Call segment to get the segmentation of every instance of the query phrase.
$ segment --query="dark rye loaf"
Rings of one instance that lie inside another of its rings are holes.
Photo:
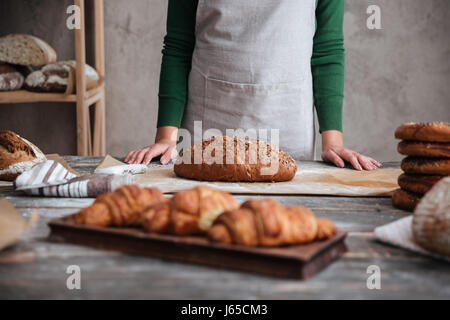
[[[213,137],[209,139],[201,141],[182,153],[174,167],[175,174],[180,177],[198,180],[236,182],[240,181],[247,182],[275,182],[288,181],[293,179],[297,170],[297,166],[295,160],[290,156],[277,148],[275,148],[263,141],[232,137]],[[200,151],[197,156],[200,161],[195,162],[196,150]],[[260,148],[265,150],[260,153]],[[261,153],[264,156],[256,156]],[[234,159],[231,161],[227,161],[227,159]],[[270,170],[271,167],[276,169]]]

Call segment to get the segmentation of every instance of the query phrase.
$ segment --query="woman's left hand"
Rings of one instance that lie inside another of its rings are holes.
[[[375,160],[367,156],[358,153],[352,150],[343,147],[329,146],[322,150],[322,158],[324,161],[333,163],[337,166],[343,168],[345,165],[344,161],[351,163],[353,167],[357,170],[374,170],[382,166],[382,164]]]
[[[345,165],[345,161],[351,163],[353,167],[357,170],[374,170],[382,166],[382,164],[375,160],[367,156],[358,153],[352,150],[345,148],[343,145],[342,133],[338,131],[332,130],[322,131],[322,158],[324,161],[333,163],[337,166],[343,168]]]

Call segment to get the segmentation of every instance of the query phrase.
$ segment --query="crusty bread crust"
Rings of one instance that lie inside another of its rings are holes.
[[[401,163],[401,168],[405,173],[419,174],[442,175],[450,175],[450,159],[444,158],[429,158],[431,159],[408,156],[409,157],[405,157]]]
[[[264,142],[257,140],[250,140],[241,138],[221,137],[213,137],[207,140],[204,140],[194,145],[182,155],[175,165],[174,170],[175,174],[181,177],[198,180],[213,181],[222,181],[235,182],[239,181],[254,182],[273,182],[288,181],[293,179],[297,170],[297,166],[295,161],[292,157],[280,150],[273,148]],[[249,154],[259,154],[259,146],[264,144],[267,149],[267,155],[265,159],[258,157],[257,161],[249,161]],[[196,150],[201,150],[201,160],[197,164],[194,158]],[[222,155],[217,155],[221,159],[221,163],[214,162],[215,152],[219,152],[218,150],[222,150]],[[270,166],[269,162],[277,168],[274,172],[266,171]],[[190,159],[190,163],[183,162],[183,159]],[[216,150],[209,156],[208,150]],[[231,164],[227,159],[235,159]],[[258,150],[255,152],[250,150]]]
[[[398,179],[398,183],[401,188],[407,191],[420,194],[424,194],[430,190],[433,186],[445,176],[433,175],[423,175],[405,174],[401,174]]]
[[[398,147],[398,152],[401,154],[410,156],[433,157],[446,157],[450,158],[450,143],[425,142],[415,141],[405,141],[407,140],[399,142]]]
[[[0,38],[0,61],[2,61],[14,64],[32,66],[41,66],[47,64],[56,62],[57,55],[54,49],[47,43],[41,39],[27,34],[10,34]]]
[[[413,193],[402,189],[397,189],[393,194],[392,199],[392,203],[394,207],[404,210],[408,211],[413,212],[415,208],[420,201],[422,195]]]
[[[412,223],[412,232],[414,241],[421,246],[426,249],[433,252],[450,257],[450,198],[450,178],[444,178],[429,191],[419,203],[414,212]]]
[[[8,91],[19,90],[22,86],[24,82],[24,79],[23,75],[19,72],[12,66],[6,64],[2,64],[0,61],[0,91]]]
[[[12,181],[24,171],[29,169],[37,163],[44,161],[45,157],[41,151],[33,144],[11,131],[7,130],[8,131],[0,131],[0,180]]]
[[[450,124],[444,122],[422,123],[409,122],[411,123],[406,123],[398,127],[395,132],[395,138],[399,139],[408,140],[426,141],[435,142],[450,142]]]
[[[36,158],[36,155],[30,146],[28,145],[20,138],[13,132],[8,130],[6,131],[0,131],[0,169],[4,169],[12,164],[17,162],[30,161]]]

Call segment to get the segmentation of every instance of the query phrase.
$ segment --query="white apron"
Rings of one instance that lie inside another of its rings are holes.
[[[279,129],[279,146],[297,160],[314,159],[314,122],[311,59],[315,29],[315,0],[199,0],[196,21],[196,41],[189,78],[188,104],[183,118],[182,127],[189,130],[193,135],[194,121],[202,121],[203,130],[214,128],[221,130],[224,135],[227,129],[268,129],[270,138],[270,129]]]

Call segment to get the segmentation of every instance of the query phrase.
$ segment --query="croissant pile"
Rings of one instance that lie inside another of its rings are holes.
[[[172,198],[168,199],[156,188],[142,188],[136,185],[122,186],[113,192],[107,193],[98,197],[91,206],[83,209],[75,216],[75,223],[104,227],[108,226],[121,227],[141,227],[148,232],[172,234],[182,236],[197,234],[205,234],[211,241],[215,242],[248,246],[277,246],[307,243],[332,237],[336,231],[335,225],[328,219],[317,219],[309,209],[301,206],[290,207],[284,206],[272,199],[255,199],[244,202],[241,206],[229,193],[206,187],[198,187],[176,193]]]
[[[271,199],[260,199],[256,200],[249,200],[243,203],[239,209],[226,212],[218,217],[208,232],[209,239],[215,242],[225,243],[229,244],[233,243],[248,246],[276,246],[307,243],[316,240],[323,240],[329,238],[335,234],[336,230],[333,222],[327,219],[316,219],[313,213],[308,209],[302,206],[286,207]]]

